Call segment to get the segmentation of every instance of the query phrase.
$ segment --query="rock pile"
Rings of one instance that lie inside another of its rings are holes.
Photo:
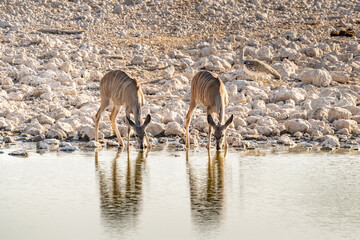
[[[72,152],[76,147],[62,143],[54,144],[48,140],[88,141],[94,139],[94,116],[99,106],[99,80],[108,70],[120,69],[141,80],[147,103],[143,110],[143,115],[152,114],[152,122],[148,128],[151,142],[155,144],[167,137],[182,142],[190,94],[190,80],[197,72],[204,69],[217,73],[226,85],[230,100],[225,113],[235,115],[234,122],[228,131],[229,143],[236,147],[253,148],[259,142],[274,140],[281,144],[292,145],[303,142],[316,143],[326,149],[337,147],[350,143],[355,146],[360,144],[360,46],[359,7],[355,1],[346,0],[339,3],[328,1],[305,2],[288,0],[280,2],[274,0],[238,1],[183,1],[128,0],[115,3],[109,0],[65,1],[35,1],[5,0],[0,3],[0,33],[1,37],[0,50],[0,130],[2,143],[7,143],[9,136],[26,134],[26,139],[36,141],[38,149],[59,149]],[[245,59],[261,59],[279,72],[282,78],[281,82],[264,75],[257,83],[241,69],[240,57],[236,47],[246,43]],[[193,142],[206,142],[206,124],[205,110],[199,107],[195,110],[191,127]],[[108,117],[104,116],[100,126],[100,138],[110,138],[113,133]],[[340,28],[353,30],[353,36],[332,38],[329,33]],[[118,118],[120,135],[126,136],[125,113],[121,111]],[[88,147],[101,147],[91,141]]]

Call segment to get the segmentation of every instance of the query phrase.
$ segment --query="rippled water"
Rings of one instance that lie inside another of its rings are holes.
[[[98,153],[90,152],[30,154],[30,158],[16,158],[4,154],[0,155],[0,239],[192,239],[360,239],[360,154],[307,153],[229,152],[225,159],[222,153],[211,151],[210,155],[205,151],[190,151],[188,155],[184,152],[152,151],[148,153],[138,153],[134,148],[130,153],[113,150],[103,150]]]

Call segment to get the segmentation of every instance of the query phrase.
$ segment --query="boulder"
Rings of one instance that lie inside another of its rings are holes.
[[[303,72],[300,76],[301,81],[307,84],[312,84],[316,86],[322,86],[324,87],[329,86],[332,80],[331,76],[327,70],[315,69],[311,69]]]
[[[271,99],[272,102],[285,101],[289,99],[291,99],[295,101],[296,103],[300,101],[305,100],[306,96],[306,92],[304,89],[296,88],[293,88],[289,89],[284,89],[273,91],[270,93],[272,94]]]
[[[351,133],[353,130],[353,129],[357,128],[357,122],[355,120],[345,119],[338,119],[340,120],[336,120],[333,122],[335,129],[335,130],[346,129]]]
[[[278,144],[282,144],[288,146],[292,146],[297,145],[294,142],[288,135],[284,134],[285,135],[281,135],[277,141]]]
[[[301,119],[293,119],[291,120],[286,120],[284,123],[285,129],[292,134],[293,134],[296,132],[303,132],[303,133],[307,132],[310,128],[311,125],[310,124],[308,121]]]
[[[350,111],[344,108],[338,107],[334,107],[330,109],[328,115],[328,120],[331,122],[335,121],[333,120],[344,119],[350,119],[352,115]]]
[[[321,145],[321,150],[333,150],[339,147],[340,147],[339,139],[335,136],[330,135],[326,135],[324,138],[324,140]]]
[[[349,75],[346,72],[342,71],[330,71],[330,74],[333,80],[340,83],[347,83],[350,79]]]
[[[174,66],[172,65],[167,68],[163,70],[162,75],[165,79],[171,79],[173,77],[175,70]]]
[[[180,125],[179,123],[175,122],[171,122],[167,124],[165,130],[165,136],[175,135],[179,135],[180,136],[184,135],[185,131]]]
[[[151,136],[156,136],[164,132],[165,129],[164,128],[163,124],[155,122],[150,122],[148,126],[146,131],[151,134],[153,135]]]

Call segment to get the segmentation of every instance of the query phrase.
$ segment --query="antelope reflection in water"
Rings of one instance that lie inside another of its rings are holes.
[[[216,227],[220,223],[223,216],[225,199],[224,198],[224,157],[220,151],[217,151],[211,160],[210,155],[210,151],[208,151],[208,161],[207,168],[205,173],[195,173],[195,167],[191,167],[191,161],[188,156],[188,152],[186,152],[186,161],[188,173],[190,190],[191,210],[193,220],[195,224],[202,228],[209,228]]]
[[[119,231],[123,230],[127,227],[136,225],[138,215],[141,211],[143,174],[145,166],[145,160],[147,156],[147,152],[140,151],[135,161],[130,160],[129,151],[127,154],[127,160],[126,167],[120,166],[122,162],[118,159],[121,151],[118,151],[114,159],[110,163],[106,161],[99,161],[97,151],[95,154],[95,166],[98,176],[100,192],[100,201],[101,215],[105,226],[112,230]]]

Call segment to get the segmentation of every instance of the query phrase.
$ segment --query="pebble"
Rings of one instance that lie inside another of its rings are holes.
[[[16,150],[18,151],[14,151],[7,154],[11,156],[24,157],[29,157],[29,153],[25,150]]]

